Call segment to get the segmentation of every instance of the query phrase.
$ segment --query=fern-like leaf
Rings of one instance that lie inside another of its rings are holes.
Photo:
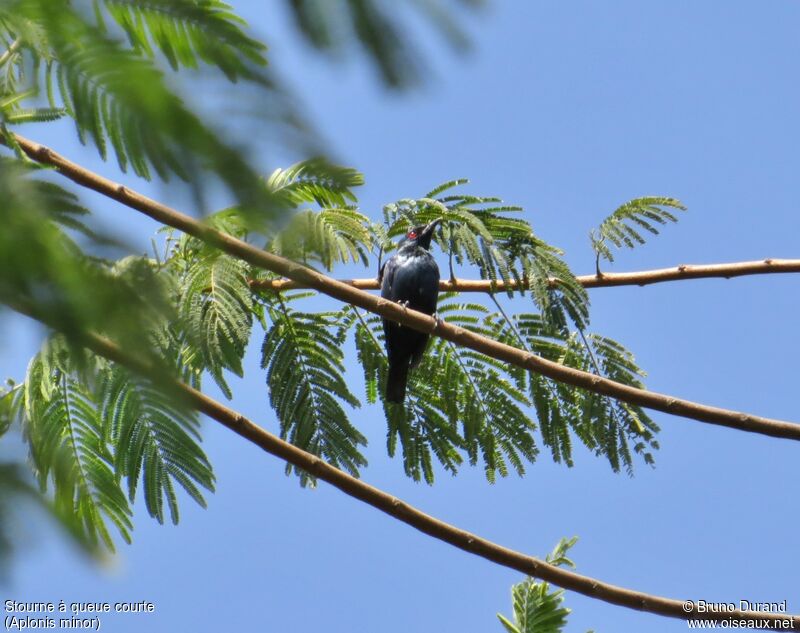
[[[512,587],[513,622],[501,614],[496,615],[508,633],[562,633],[567,623],[567,618],[571,610],[563,606],[564,590],[551,591],[549,583],[530,578],[528,578]],[[551,554],[547,556],[547,562],[553,565],[574,567],[573,563],[566,556],[566,551],[578,540],[574,538],[569,540],[562,539]]]
[[[623,468],[631,474],[633,466],[633,452],[640,454],[645,463],[651,464],[654,460],[651,451],[659,448],[655,436],[659,428],[641,407],[619,403],[614,399],[558,382],[528,371],[528,390],[536,411],[543,442],[550,450],[554,461],[573,465],[571,431],[594,454],[606,456],[614,472]],[[603,376],[639,388],[643,387],[641,380],[643,373],[638,367],[629,351],[615,341],[593,334],[587,334],[588,349],[577,334],[570,334],[555,328],[538,314],[522,314],[511,316],[512,324],[508,323],[503,315],[494,314],[486,317],[497,334],[496,339],[517,346],[521,344],[532,352],[554,362],[589,372],[595,372],[598,367]]]
[[[225,380],[223,370],[227,369],[238,376],[242,375],[242,359],[252,330],[253,304],[247,278],[247,265],[235,258],[216,252],[201,251],[191,262],[183,280],[179,308],[184,320],[187,334],[201,354],[202,363],[228,398],[233,397]]]
[[[154,171],[163,179],[176,175],[201,187],[205,181],[197,175],[210,171],[225,183],[247,210],[273,211],[274,207],[259,177],[239,149],[231,146],[189,109],[168,85],[154,60],[127,46],[96,22],[94,15],[70,3],[45,0],[9,0],[0,7],[0,22],[15,32],[33,33],[33,37],[25,40],[25,50],[35,71],[25,75],[24,89],[48,96],[51,108],[63,108],[74,121],[81,142],[94,144],[103,158],[113,151],[123,172],[131,167],[137,175],[149,179]],[[275,98],[270,99],[277,104],[276,124],[297,129]],[[280,90],[271,89],[270,97],[281,96]],[[178,4],[188,7],[188,0]]]
[[[10,582],[10,560],[14,547],[14,536],[18,536],[17,532],[20,525],[27,525],[31,518],[30,513],[26,511],[32,506],[42,509],[71,541],[87,553],[91,555],[99,554],[96,543],[90,542],[85,536],[74,515],[60,511],[32,485],[30,476],[23,465],[12,462],[0,462],[0,564],[0,581]]]
[[[17,408],[19,401],[19,395],[22,391],[23,384],[18,384],[12,379],[7,379],[5,384],[0,387],[0,439],[8,431],[18,414]]]
[[[361,405],[348,387],[343,375],[344,371],[342,345],[337,313],[306,313],[293,310],[287,303],[293,297],[289,295],[270,305],[268,311],[272,325],[266,334],[262,347],[262,367],[266,369],[270,401],[281,423],[281,436],[296,445],[323,458],[330,463],[355,475],[367,463],[358,446],[366,444],[366,439],[349,421],[341,403],[356,407]],[[288,465],[287,474],[293,471],[298,474],[302,485],[315,485],[315,480],[311,474]]]
[[[383,393],[388,365],[382,344],[383,336],[379,317],[361,317],[355,328],[356,345],[365,376],[368,399],[373,401],[380,396],[388,423],[388,448],[391,456],[401,446],[405,471],[412,478],[432,483],[434,478],[434,458],[447,471],[455,473],[463,461],[462,450],[472,465],[482,462],[488,481],[494,481],[497,475],[506,476],[512,469],[520,475],[525,472],[525,463],[534,461],[537,451],[534,435],[535,426],[524,410],[529,405],[524,377],[510,375],[505,364],[472,351],[462,349],[438,338],[432,340],[422,362],[410,375],[406,399],[402,406],[386,402]],[[484,335],[494,335],[482,322],[487,309],[481,305],[449,303],[447,296],[442,296],[437,313],[451,322]]]
[[[145,503],[149,513],[161,523],[165,520],[164,501],[166,500],[172,522],[177,525],[179,518],[178,502],[174,483],[178,484],[202,507],[207,506],[200,488],[214,491],[214,477],[210,463],[199,445],[197,413],[180,408],[175,398],[160,391],[148,382],[133,376],[123,369],[111,366],[105,369],[102,387],[102,414],[107,434],[115,449],[115,471],[118,476],[127,478],[129,500],[133,503],[139,483],[143,483]]]
[[[288,168],[275,170],[267,180],[267,188],[276,198],[291,206],[297,207],[305,203],[315,203],[322,207],[345,207],[357,200],[351,189],[364,184],[364,179],[361,173],[353,169],[334,165],[322,159],[317,158],[300,162]]]
[[[533,462],[538,452],[534,438],[535,425],[523,409],[529,404],[523,386],[508,374],[506,364],[473,351],[461,348],[441,339],[435,339],[426,361],[434,365],[429,373],[442,377],[437,381],[446,401],[455,407],[453,413],[461,425],[463,442],[471,464],[476,464],[480,455],[488,481],[493,482],[498,474],[507,476],[510,466],[519,476],[525,473],[525,462]],[[484,318],[487,308],[476,304],[461,304],[441,300],[436,312],[450,322],[485,336],[493,337],[496,333],[487,327]]]
[[[168,303],[159,291],[158,275],[131,274],[130,278],[122,274],[123,262],[116,271],[104,261],[86,255],[64,229],[83,232],[94,239],[94,233],[83,224],[82,216],[87,214],[74,195],[55,184],[32,177],[38,171],[17,160],[0,158],[0,198],[3,202],[3,229],[0,233],[0,300],[46,316],[49,325],[69,335],[90,330],[107,334],[119,344],[138,353],[143,351],[142,325],[160,319],[165,320],[169,318]],[[126,266],[133,273],[137,266]],[[139,281],[149,282],[138,286]]]
[[[444,376],[435,374],[431,365],[424,361],[410,376],[406,399],[402,406],[386,402],[384,392],[388,370],[388,363],[383,345],[384,334],[380,318],[372,315],[363,317],[355,308],[349,308],[358,319],[355,325],[355,340],[358,357],[363,369],[367,388],[367,401],[374,402],[380,398],[387,420],[387,447],[390,457],[395,455],[399,445],[402,451],[403,463],[405,474],[417,481],[423,480],[432,485],[435,478],[434,459],[448,472],[455,473],[464,460],[458,451],[463,448],[463,442],[458,432],[457,409],[451,406],[441,389]]]
[[[618,208],[602,222],[598,228],[589,234],[598,262],[601,257],[610,262],[614,261],[611,245],[617,248],[627,247],[631,249],[646,242],[642,230],[656,236],[659,232],[658,227],[679,221],[677,216],[669,210],[685,211],[686,207],[676,198],[650,196],[630,200]]]
[[[53,487],[56,507],[59,512],[73,515],[79,520],[88,539],[93,542],[101,542],[113,550],[114,546],[106,521],[111,521],[126,542],[130,542],[132,526],[130,506],[115,476],[112,453],[106,443],[103,422],[98,400],[82,379],[65,363],[63,346],[51,340],[31,363],[27,373],[23,407],[23,428],[30,447],[32,460],[41,486],[45,490],[50,482]]]
[[[327,270],[331,270],[336,263],[360,262],[366,267],[372,239],[368,219],[353,208],[327,208],[320,211],[305,210],[298,212],[291,219],[287,227],[278,233],[268,246],[269,250],[290,259],[307,263],[316,261],[322,264]]]
[[[19,92],[0,90],[0,123],[6,124],[16,124],[38,122],[47,122],[56,120],[66,115],[66,110],[62,108],[49,108],[43,107],[35,108],[23,107],[23,102],[36,95],[34,90]],[[7,139],[10,135],[5,134]]]
[[[135,49],[151,56],[156,46],[175,71],[180,67],[196,68],[201,62],[219,68],[232,82],[241,76],[250,77],[254,76],[253,67],[267,64],[264,56],[265,46],[247,35],[242,29],[244,21],[231,11],[230,6],[217,0],[102,0],[112,19],[122,28]],[[95,0],[95,6],[99,7],[99,1]],[[96,14],[103,16],[99,9]]]

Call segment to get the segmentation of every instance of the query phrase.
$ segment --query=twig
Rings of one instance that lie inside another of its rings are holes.
[[[17,38],[1,56],[0,54],[0,67],[2,67],[11,57],[14,54],[18,51],[22,44],[22,38]]]
[[[635,285],[642,286],[659,283],[692,279],[711,278],[730,278],[744,276],[783,273],[800,273],[800,259],[778,259],[768,258],[763,260],[701,265],[681,265],[670,268],[618,273],[603,273],[599,275],[580,275],[576,278],[585,288],[598,288]],[[440,280],[440,291],[489,293],[493,291],[500,292],[509,289],[519,289],[519,284],[514,281],[508,283],[501,281],[458,279],[456,280]],[[251,287],[255,289],[276,291],[303,288],[297,282],[287,279],[251,281]],[[375,279],[362,279],[340,280],[340,282],[362,290],[373,290],[379,287]],[[558,285],[558,279],[550,278],[550,285]]]

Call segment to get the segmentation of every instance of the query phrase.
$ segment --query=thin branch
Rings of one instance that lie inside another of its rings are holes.
[[[95,353],[132,370],[170,392],[176,393],[188,406],[201,412],[271,454],[327,482],[347,494],[437,539],[492,562],[596,599],[616,605],[669,617],[687,619],[697,615],[685,610],[686,602],[627,589],[563,569],[517,551],[507,548],[431,516],[413,506],[334,467],[317,456],[307,452],[273,435],[244,416],[186,384],[166,375],[147,361],[133,356],[106,338],[93,333],[82,335],[80,342]],[[786,623],[800,626],[800,615],[735,610],[727,612],[703,614],[703,618],[716,621],[731,620],[747,621],[753,627],[786,628]],[[17,305],[10,305],[14,309],[52,327],[57,325],[52,318]]]
[[[456,346],[452,342],[448,341],[447,343],[455,357],[460,368],[468,380],[476,398],[484,415],[484,421],[487,425],[491,419],[491,415],[486,406],[484,398],[474,381],[472,376],[463,362]]]
[[[22,38],[18,38],[12,42],[12,43],[6,51],[0,55],[0,68],[18,51],[22,44]]]
[[[599,376],[603,376],[593,348],[586,336],[583,328],[577,327],[578,331],[595,371],[595,375]],[[614,407],[610,407],[611,415],[617,427],[623,426],[620,421],[616,411]],[[637,416],[631,416],[636,422],[639,431],[642,435],[644,433],[644,429],[639,421]],[[594,407],[595,395],[593,393],[590,407]]]
[[[489,296],[512,331],[520,345],[525,351],[530,353],[531,351],[530,347],[521,334],[513,320],[508,316],[494,292],[490,292]],[[542,381],[541,384],[553,400],[557,398],[554,388],[548,381]]]
[[[522,336],[515,324],[505,311],[494,292],[488,294],[497,308],[507,324],[508,324],[521,346],[525,351],[530,352],[530,348]]]
[[[599,275],[579,275],[577,279],[585,288],[598,288],[635,285],[642,286],[665,282],[707,278],[730,278],[744,276],[783,273],[800,273],[800,259],[777,259],[769,258],[764,260],[702,265],[681,265],[669,268],[617,273],[603,273]],[[513,280],[508,284],[503,281],[456,279],[458,280],[440,280],[440,292],[499,292],[509,289],[519,289],[519,284]],[[278,291],[305,288],[293,280],[285,279],[275,280],[253,280],[250,286],[255,289]],[[379,288],[378,282],[374,279],[362,279],[340,280],[340,282],[362,290],[373,290]],[[553,286],[558,285],[558,279],[552,277],[549,283]],[[523,281],[523,287],[527,289],[527,284]]]
[[[346,303],[354,305],[416,330],[435,335],[494,358],[545,376],[554,380],[629,403],[683,417],[749,432],[800,441],[800,424],[714,407],[627,385],[577,369],[564,366],[521,349],[507,345],[355,288],[304,266],[263,250],[215,229],[204,223],[79,166],[44,146],[15,135],[18,144],[32,159],[53,166],[63,175],[77,183],[115,200],[156,220],[202,240],[252,265],[285,277]]]
[[[386,357],[386,352],[377,339],[371,329],[366,322],[357,308],[354,307],[353,310],[364,329],[367,331],[375,346],[380,350],[382,354]]]

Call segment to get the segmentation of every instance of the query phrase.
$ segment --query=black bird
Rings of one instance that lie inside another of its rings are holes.
[[[381,297],[404,304],[409,308],[432,315],[436,312],[440,274],[437,264],[429,251],[434,230],[441,220],[437,219],[427,224],[410,229],[400,244],[397,251],[380,269]],[[383,323],[389,367],[386,389],[386,401],[402,404],[405,395],[409,369],[417,366],[422,358],[429,336],[424,333],[400,325],[384,318]]]

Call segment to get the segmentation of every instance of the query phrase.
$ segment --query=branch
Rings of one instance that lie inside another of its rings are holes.
[[[578,369],[570,368],[431,317],[333,279],[300,264],[261,250],[250,244],[214,229],[206,224],[79,166],[45,146],[15,135],[16,141],[25,153],[34,160],[55,167],[60,173],[77,183],[113,199],[158,221],[204,241],[256,267],[263,268],[346,303],[354,305],[416,330],[435,335],[499,360],[545,376],[554,380],[629,403],[687,418],[749,432],[799,441],[800,437],[800,424],[710,406],[622,384]]]
[[[319,458],[273,435],[244,416],[197,390],[165,374],[147,361],[132,356],[108,339],[93,333],[83,334],[79,342],[97,354],[137,372],[164,390],[177,394],[188,406],[201,412],[271,454],[325,481],[347,494],[430,536],[470,553],[500,565],[608,603],[664,616],[685,619],[697,615],[685,610],[686,602],[627,589],[572,572],[500,545],[440,520],[397,498],[338,469]],[[716,621],[741,620],[750,622],[750,627],[787,628],[786,622],[800,626],[800,615],[735,610],[727,612],[703,614],[703,618]],[[32,317],[51,327],[57,324],[53,320],[26,307],[11,305],[13,309]]]
[[[22,38],[17,38],[1,56],[0,54],[0,66],[1,68],[22,45]]]
[[[578,281],[586,288],[596,288],[633,285],[643,286],[658,283],[690,279],[713,278],[728,278],[753,275],[781,273],[800,273],[800,259],[769,259],[764,260],[704,265],[680,265],[676,267],[630,272],[577,276]],[[514,280],[507,284],[502,281],[456,279],[458,280],[441,280],[439,288],[441,292],[453,291],[458,292],[501,292],[510,289],[517,290],[521,285]],[[253,280],[251,284],[252,289],[277,291],[306,288],[289,279]],[[339,280],[343,283],[362,290],[374,290],[380,288],[376,278]],[[558,279],[550,278],[551,287],[558,284]],[[527,290],[527,283],[523,282],[521,286]]]

